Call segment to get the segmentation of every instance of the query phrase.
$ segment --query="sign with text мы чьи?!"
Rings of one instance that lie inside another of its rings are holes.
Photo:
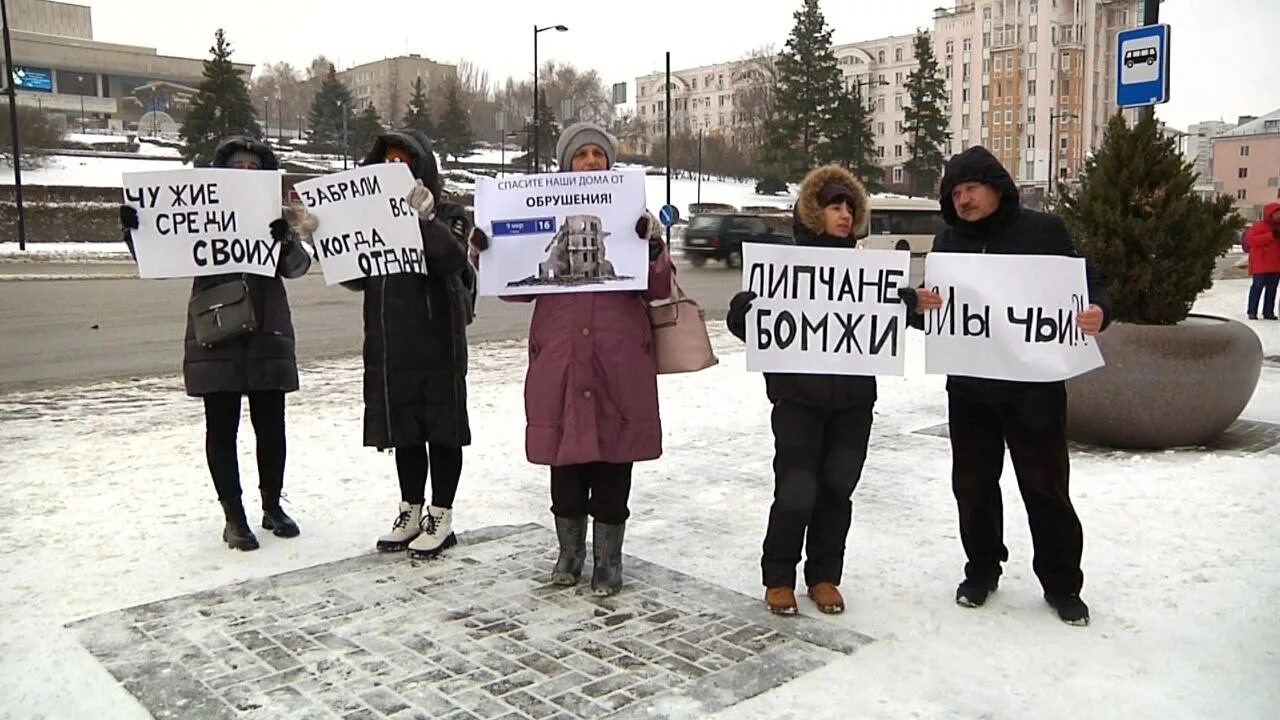
[[[1104,365],[1095,339],[1085,336],[1075,323],[1078,313],[1089,305],[1084,259],[1058,256],[931,253],[926,260],[925,285],[942,295],[943,308],[925,313],[926,371],[932,373],[1031,382],[1051,382],[1070,378]]]

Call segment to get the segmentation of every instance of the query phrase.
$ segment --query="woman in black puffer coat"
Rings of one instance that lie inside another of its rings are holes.
[[[232,549],[253,550],[259,546],[246,518],[242,502],[236,444],[241,411],[241,397],[247,395],[257,442],[257,461],[263,512],[262,527],[283,538],[299,535],[298,525],[280,508],[286,453],[285,424],[285,394],[298,389],[299,385],[291,311],[282,278],[301,278],[310,267],[311,259],[284,217],[270,223],[271,238],[282,245],[276,276],[230,274],[194,278],[191,297],[223,283],[246,281],[258,326],[256,330],[209,348],[197,342],[189,314],[184,335],[183,375],[186,393],[204,401],[206,428],[206,458],[226,523],[222,537]],[[224,140],[216,149],[212,166],[276,172],[280,165],[268,146],[250,138],[235,136]],[[130,206],[120,207],[125,241],[133,251],[130,229],[138,228],[137,212]]]
[[[408,551],[409,557],[433,557],[457,542],[452,529],[452,507],[462,470],[463,448],[471,442],[467,403],[466,375],[468,358],[466,330],[473,313],[475,276],[467,258],[465,239],[471,228],[462,207],[441,200],[441,181],[431,143],[421,131],[403,129],[379,136],[363,164],[398,162],[407,164],[418,184],[406,198],[418,213],[427,274],[401,273],[363,278],[342,285],[364,293],[364,446],[394,450],[401,498],[392,530],[377,541],[379,551]],[[313,215],[304,222],[304,230],[315,232],[316,222]],[[431,504],[426,504],[426,480],[431,479]]]

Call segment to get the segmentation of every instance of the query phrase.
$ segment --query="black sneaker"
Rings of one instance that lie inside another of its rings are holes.
[[[1089,626],[1090,617],[1088,608],[1077,593],[1045,593],[1045,599],[1056,611],[1060,619],[1067,624],[1075,626]]]
[[[989,595],[997,589],[998,583],[998,578],[983,579],[966,578],[957,588],[955,599],[957,605],[969,608],[975,608],[984,605]]]

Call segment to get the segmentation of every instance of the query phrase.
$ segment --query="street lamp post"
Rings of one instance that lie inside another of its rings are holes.
[[[1048,157],[1049,169],[1046,192],[1046,199],[1051,199],[1054,176],[1056,175],[1056,167],[1054,163],[1055,139],[1055,127],[1059,119],[1076,119],[1080,116],[1070,112],[1058,112],[1057,108],[1052,108],[1049,114],[1050,123],[1049,132],[1049,155]]]
[[[540,161],[540,142],[538,100],[538,36],[541,32],[552,30],[563,33],[569,29],[563,25],[548,26],[539,28],[535,23],[534,32],[533,52],[534,60],[533,91],[533,123],[534,145],[534,163],[536,168]]]
[[[277,90],[277,107],[278,111],[277,115],[278,119],[278,127],[277,138],[279,143],[282,144],[284,139],[283,134],[284,131],[283,126],[283,117],[282,94]]]
[[[269,96],[264,99],[264,114],[263,135],[268,145],[270,140],[269,125],[270,97]]]

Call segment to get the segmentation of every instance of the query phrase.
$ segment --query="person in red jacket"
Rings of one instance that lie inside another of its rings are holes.
[[[1247,314],[1250,320],[1258,320],[1259,299],[1262,299],[1262,315],[1264,319],[1276,320],[1276,302],[1277,288],[1280,283],[1280,202],[1272,202],[1264,207],[1262,219],[1252,225],[1245,235],[1244,244],[1248,253],[1248,270],[1253,279],[1248,298]]]

